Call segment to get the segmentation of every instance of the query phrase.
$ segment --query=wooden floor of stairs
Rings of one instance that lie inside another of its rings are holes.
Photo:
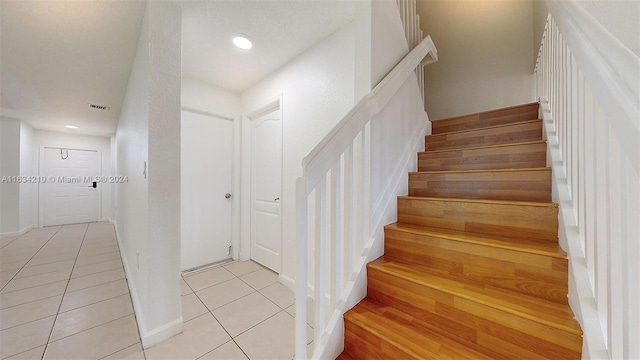
[[[568,265],[566,255],[558,244],[558,205],[551,202],[551,169],[546,167],[546,144],[542,136],[542,121],[538,119],[538,103],[533,103],[433,122],[432,135],[425,137],[425,151],[418,154],[418,171],[409,174],[409,195],[398,197],[398,223],[385,226],[385,255],[367,265],[368,296],[345,314],[345,349],[338,359],[577,359],[581,357],[582,332],[567,302]]]

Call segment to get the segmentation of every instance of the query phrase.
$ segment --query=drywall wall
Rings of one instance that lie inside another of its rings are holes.
[[[38,208],[34,198],[37,194],[38,184],[34,182],[26,182],[19,185],[19,228],[21,232],[26,231],[37,224],[36,212]],[[23,121],[20,122],[20,174],[23,176],[32,176],[37,174],[34,164],[33,147],[34,136],[32,127]]]
[[[20,176],[20,121],[12,118],[0,117],[0,177]],[[0,182],[0,234],[11,233],[19,232],[19,207],[20,203],[19,194],[19,184],[10,180],[5,182]]]
[[[490,0],[461,0],[457,1],[437,0],[419,0],[416,5],[424,34],[431,36],[438,51],[439,62],[425,67],[425,88],[426,108],[431,120],[435,120],[524,103],[535,101],[534,87],[535,83],[533,73],[534,65],[533,44],[533,5],[531,0],[512,1]]]
[[[180,299],[180,88],[181,79],[180,64],[181,13],[176,4],[165,2],[149,2],[147,6],[145,16],[116,134],[116,174],[129,176],[129,182],[116,188],[116,227],[143,345],[149,347],[182,331],[182,323]]]
[[[394,1],[378,0],[372,0],[371,6],[371,88],[375,87],[402,59],[409,51],[399,14],[398,7]]]
[[[302,173],[301,160],[354,105],[355,84],[355,51],[356,31],[352,23],[303,53],[279,70],[241,94],[243,114],[249,114],[271,102],[278,96],[282,95],[282,120],[283,142],[281,210],[283,239],[281,277],[288,285],[292,287],[295,276],[295,238],[296,234],[295,181]],[[242,164],[242,245],[240,258],[247,255],[249,250],[250,188],[250,125],[246,117],[243,121],[242,136],[243,155]]]
[[[87,135],[75,134],[37,129],[34,129],[32,146],[31,150],[33,162],[33,170],[35,174],[39,174],[40,166],[40,154],[42,147],[51,147],[70,148],[92,150],[99,150],[101,155],[101,175],[106,176],[112,175],[110,164],[111,164],[111,146],[109,137]],[[111,200],[111,196],[114,186],[120,186],[112,184],[107,183],[99,185],[100,189],[100,220],[105,221],[110,221],[113,217],[113,205]],[[43,219],[38,219],[38,207],[33,208],[33,223],[43,225]],[[38,202],[38,193],[36,189],[33,195],[36,199],[36,205]]]
[[[577,0],[576,2],[581,6],[597,21],[608,31],[623,44],[638,56],[640,57],[640,1],[634,0]],[[534,54],[536,57],[542,38],[548,10],[544,0],[534,0]]]
[[[226,90],[200,80],[189,77],[182,77],[182,91],[181,98],[182,106],[219,115],[225,118],[235,118],[239,116],[241,111],[241,106],[240,95]]]

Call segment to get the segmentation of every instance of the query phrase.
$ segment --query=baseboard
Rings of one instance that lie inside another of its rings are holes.
[[[8,232],[0,233],[0,236],[20,236],[24,234],[37,226],[33,225],[28,225],[28,226],[20,230],[12,232]]]
[[[566,252],[569,262],[569,303],[583,331],[583,340],[582,359],[602,359],[610,357],[606,349],[605,341],[598,317],[597,306],[589,280],[586,260],[582,247],[577,227],[572,215],[575,211],[570,201],[571,197],[567,182],[565,167],[558,148],[558,139],[553,124],[549,103],[546,97],[540,97],[541,113],[544,126],[544,132],[547,143],[548,162],[552,169],[552,201],[559,203],[559,227],[558,231],[559,243]]]
[[[344,313],[353,307],[366,296],[366,264],[382,255],[384,251],[384,225],[396,218],[397,210],[397,205],[395,201],[401,189],[403,179],[407,179],[408,173],[417,163],[417,152],[423,149],[423,140],[425,135],[430,133],[431,124],[426,113],[424,113],[424,122],[421,128],[416,131],[414,136],[405,148],[404,153],[386,185],[381,197],[377,200],[371,213],[372,235],[365,247],[362,255],[354,267],[357,271],[352,275],[352,279],[346,286],[343,297],[339,300],[324,332],[329,335],[323,337],[322,343],[316,345],[312,359],[336,359],[344,349]]]
[[[133,306],[139,333],[143,348],[149,348],[183,331],[183,319],[181,317],[171,322],[151,330],[147,330],[145,326],[146,322],[134,280],[129,263],[126,257],[121,237],[119,233],[117,224],[113,220],[114,227],[127,282]]]
[[[179,318],[171,322],[147,332],[141,336],[142,346],[146,349],[158,344],[169,338],[182,332],[183,330],[183,319],[181,315]]]

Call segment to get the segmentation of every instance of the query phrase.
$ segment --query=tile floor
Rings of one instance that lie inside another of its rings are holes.
[[[289,359],[293,358],[294,314],[294,294],[278,281],[276,274],[251,261],[229,263],[185,275],[181,283],[184,332],[150,349],[142,350],[132,305],[113,226],[107,223],[93,223],[33,229],[20,237],[0,237],[0,359],[273,359]],[[311,328],[308,326],[308,341],[313,347]]]

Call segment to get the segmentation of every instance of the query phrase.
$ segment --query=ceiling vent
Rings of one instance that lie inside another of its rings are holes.
[[[110,109],[110,107],[102,105],[93,104],[89,103],[89,107],[93,109],[95,109],[103,111],[109,111]]]

